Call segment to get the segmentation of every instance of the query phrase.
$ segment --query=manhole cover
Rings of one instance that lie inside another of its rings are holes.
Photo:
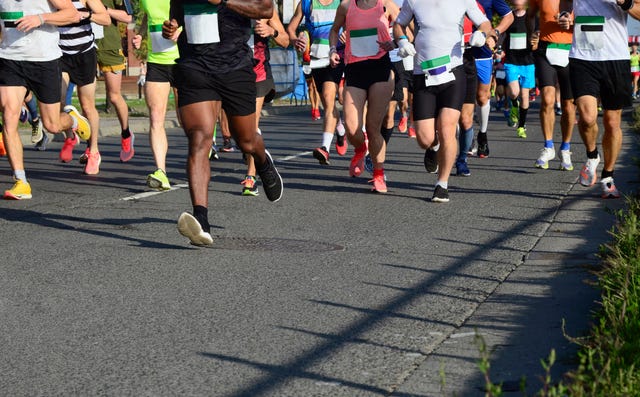
[[[276,238],[256,238],[234,237],[214,237],[214,242],[212,248],[216,249],[237,250],[262,251],[283,252],[320,252],[343,251],[344,247],[339,245],[309,240],[284,239]]]

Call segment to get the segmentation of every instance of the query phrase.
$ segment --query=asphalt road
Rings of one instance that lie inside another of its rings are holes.
[[[286,108],[263,120],[264,137],[286,182],[283,200],[273,205],[262,195],[256,198],[240,196],[244,167],[239,153],[221,154],[221,160],[213,163],[214,174],[210,190],[210,216],[216,241],[214,248],[194,249],[175,229],[179,214],[190,206],[184,171],[186,140],[178,129],[170,130],[169,177],[178,189],[148,196],[144,177],[154,169],[146,134],[137,134],[135,159],[123,165],[118,161],[119,141],[115,136],[101,139],[102,164],[99,176],[84,176],[78,163],[63,164],[57,161],[59,142],[45,152],[26,151],[27,170],[35,198],[19,202],[0,201],[0,230],[3,246],[0,270],[0,395],[227,396],[293,396],[442,395],[434,381],[439,378],[433,355],[467,333],[460,333],[474,319],[480,322],[493,297],[527,262],[527,256],[562,223],[579,219],[572,233],[579,235],[595,228],[602,233],[613,220],[598,197],[598,190],[575,186],[578,171],[536,170],[532,166],[542,144],[536,112],[530,112],[529,139],[521,141],[494,112],[490,130],[491,158],[470,160],[471,177],[450,179],[451,203],[430,203],[435,176],[424,173],[422,153],[415,141],[396,133],[389,148],[387,170],[389,194],[371,194],[366,176],[355,179],[348,177],[348,159],[333,154],[331,167],[320,167],[308,152],[320,141],[321,123],[310,121],[307,108]],[[517,326],[527,312],[557,323],[564,305],[539,312],[533,302],[521,302],[513,311],[520,315],[493,319]],[[480,393],[478,373],[473,369],[446,381],[460,396]],[[628,144],[620,169],[628,171],[617,183],[628,193],[637,181]],[[577,313],[577,328],[586,326],[593,303],[588,297]],[[0,163],[2,189],[10,187],[10,171],[6,160]],[[561,266],[564,259],[551,248],[543,259]],[[583,147],[574,145],[574,161],[578,169],[585,157]],[[571,195],[578,196],[564,218],[557,217]],[[455,366],[455,359],[442,353],[436,362]],[[591,240],[584,250],[596,254],[599,241]],[[589,292],[591,287],[579,283],[574,288]],[[568,236],[550,236],[557,245]],[[588,277],[585,269],[577,277]]]

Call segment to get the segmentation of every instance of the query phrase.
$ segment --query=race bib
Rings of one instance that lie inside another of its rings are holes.
[[[171,50],[175,47],[176,43],[171,40],[165,39],[162,35],[162,24],[158,25],[150,25],[149,28],[151,43],[152,53],[162,53],[167,52]]]
[[[510,36],[510,49],[513,50],[522,50],[527,49],[527,34],[525,33],[511,33]]]
[[[93,22],[92,21],[91,26],[95,41],[96,40],[105,38],[104,37],[104,27],[101,25],[100,25]]]
[[[310,48],[310,56],[320,59],[327,58],[329,57],[330,48],[329,44],[329,40],[327,39],[315,38]]]
[[[351,54],[356,57],[370,57],[375,55],[379,52],[380,48],[377,42],[378,36],[378,32],[376,28],[370,28],[372,29],[352,30],[349,32],[350,46]]]
[[[184,4],[185,31],[187,35],[187,40],[189,44],[210,44],[220,42],[218,23],[218,6],[209,3],[204,4]]]
[[[640,72],[640,67],[636,66],[632,66],[631,68],[631,72],[633,73],[638,72]]]
[[[328,67],[330,65],[330,61],[328,57],[320,59],[312,58],[308,66],[312,69],[320,69]]]
[[[428,87],[441,85],[455,80],[455,76],[451,71],[451,60],[449,55],[425,61],[421,63],[421,67],[425,75],[425,85]]]
[[[566,67],[569,63],[569,53],[571,48],[571,44],[566,44],[550,43],[547,47],[546,53],[546,57],[550,64],[561,67]]]
[[[574,33],[576,46],[579,50],[590,51],[596,51],[604,48],[604,30],[605,18],[602,16],[579,16],[575,18],[575,24]]]
[[[26,33],[20,31],[15,27],[17,26],[16,21],[24,16],[23,12],[0,12],[0,19],[2,19],[3,27],[3,35],[2,40],[5,45],[11,47],[17,47],[29,45],[31,41],[26,35]]]
[[[496,71],[496,76],[495,74],[496,79],[505,79],[506,77],[506,71],[503,69],[499,69],[497,70]]]

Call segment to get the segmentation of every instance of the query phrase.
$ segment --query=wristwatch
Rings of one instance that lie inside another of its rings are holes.
[[[272,36],[273,38],[277,38],[279,35],[279,31],[276,29],[274,29],[274,32]]]

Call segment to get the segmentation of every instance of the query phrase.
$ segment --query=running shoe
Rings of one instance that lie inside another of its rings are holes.
[[[90,151],[89,147],[87,147],[84,152],[80,157],[79,159],[79,163],[84,165],[85,164],[88,162]]]
[[[466,162],[461,161],[456,163],[456,175],[459,176],[468,177],[472,174],[471,173]]]
[[[509,114],[508,125],[513,128],[514,127],[518,124],[519,118],[519,108],[515,106],[511,106]]]
[[[123,162],[127,162],[131,160],[134,156],[135,152],[134,147],[135,137],[133,132],[130,132],[130,136],[127,138],[121,138],[121,142],[120,161]]]
[[[157,170],[147,176],[147,186],[150,188],[160,190],[169,190],[171,187],[170,183],[166,174],[163,170],[158,168]]]
[[[526,139],[527,137],[526,128],[524,127],[518,127],[517,130],[517,135],[519,138]]]
[[[99,173],[99,169],[101,162],[101,156],[99,152],[92,153],[88,152],[86,164],[83,172],[87,175],[96,175]]]
[[[344,135],[346,132],[343,121],[340,117],[336,126],[336,131],[338,134],[339,135]]]
[[[580,184],[587,187],[595,184],[597,180],[597,168],[600,162],[600,155],[595,159],[588,159],[585,163],[580,173]]]
[[[388,191],[386,183],[384,174],[380,175],[375,175],[372,180],[368,182],[373,184],[372,191],[372,192],[383,193],[387,193]]]
[[[401,133],[406,133],[407,131],[408,117],[404,116],[400,119],[398,126],[398,131]]]
[[[442,203],[446,203],[450,202],[448,189],[446,189],[439,185],[436,185],[431,201],[433,202]]]
[[[256,179],[254,176],[251,176],[247,175],[243,181],[241,183],[243,186],[242,195],[245,196],[258,196],[259,193],[258,190]]]
[[[3,199],[9,200],[13,200],[32,199],[32,194],[30,184],[21,180],[16,180],[12,188],[4,192]]]
[[[5,157],[7,154],[3,139],[3,133],[0,133],[0,157]]]
[[[351,177],[357,177],[361,175],[364,169],[364,165],[366,154],[366,145],[363,145],[363,148],[357,149],[356,150],[351,160],[349,169],[349,173]]]
[[[26,123],[29,117],[29,113],[27,108],[23,106],[22,105],[19,119],[19,121],[22,123]]]
[[[620,198],[620,194],[615,185],[613,177],[608,177],[601,180],[602,189],[602,193],[601,197],[604,199],[615,199]]]
[[[568,150],[561,150],[560,154],[561,162],[560,166],[560,170],[567,171],[573,171],[574,167],[572,163],[571,157],[572,153]]]
[[[536,168],[544,169],[548,169],[549,167],[549,161],[553,160],[555,158],[556,154],[554,148],[548,148],[546,147],[541,150],[539,158],[536,160],[535,165]]]
[[[320,164],[325,165],[329,165],[330,163],[329,158],[329,154],[328,150],[324,147],[320,147],[313,150],[313,157],[318,160]]]
[[[556,106],[558,105],[554,106],[555,110],[553,111],[555,111],[555,115],[559,116],[563,116],[561,115],[563,114],[561,106]]]
[[[283,181],[274,164],[271,156],[269,152],[265,149],[266,158],[268,167],[258,172],[261,180],[264,191],[269,201],[276,202],[282,198],[283,194]]]
[[[222,152],[234,152],[235,150],[235,148],[230,138],[225,138],[224,137],[223,142]]]
[[[38,121],[32,123],[31,125],[32,129],[31,142],[35,144],[41,141],[44,134],[43,133],[43,125],[41,119],[36,120]]]
[[[489,147],[488,142],[478,142],[477,147],[477,154],[479,158],[485,158],[489,157],[490,151]]]
[[[478,149],[478,147],[476,139],[474,137],[470,150],[466,152],[468,156],[473,156],[477,155]]]
[[[317,109],[312,109],[312,120],[315,121],[316,121],[321,119],[321,113],[319,108]]]
[[[217,145],[212,145],[212,146],[209,153],[209,159],[212,160],[219,160],[219,156],[217,147],[215,146]]]
[[[431,148],[430,148],[425,151],[424,160],[424,165],[427,172],[433,174],[437,173],[439,168],[437,158],[437,151],[436,151]]]
[[[408,137],[411,138],[416,138],[416,132],[414,127],[413,126],[408,128]]]
[[[73,151],[74,147],[80,143],[78,135],[74,132],[72,138],[66,138],[63,145],[61,150],[59,156],[60,161],[66,163],[72,161],[73,157]]]
[[[213,239],[210,233],[209,226],[207,225],[203,226],[194,216],[185,212],[179,216],[177,227],[180,234],[188,238],[193,245],[198,246],[207,246],[213,244]]]
[[[46,150],[46,146],[49,142],[49,138],[47,134],[43,132],[43,136],[41,140],[34,145],[34,149],[38,151],[44,151]]]
[[[374,172],[374,168],[372,159],[369,153],[367,153],[366,157],[365,155],[364,167],[365,171],[373,175]]]
[[[73,131],[75,133],[82,139],[86,141],[90,138],[91,134],[91,130],[89,122],[86,118],[82,116],[74,106],[70,105],[66,105],[63,110],[71,116],[75,120],[77,124]]]
[[[342,156],[346,155],[348,148],[348,146],[346,138],[344,134],[343,135],[337,134],[336,142],[335,144],[336,152],[341,156]]]

